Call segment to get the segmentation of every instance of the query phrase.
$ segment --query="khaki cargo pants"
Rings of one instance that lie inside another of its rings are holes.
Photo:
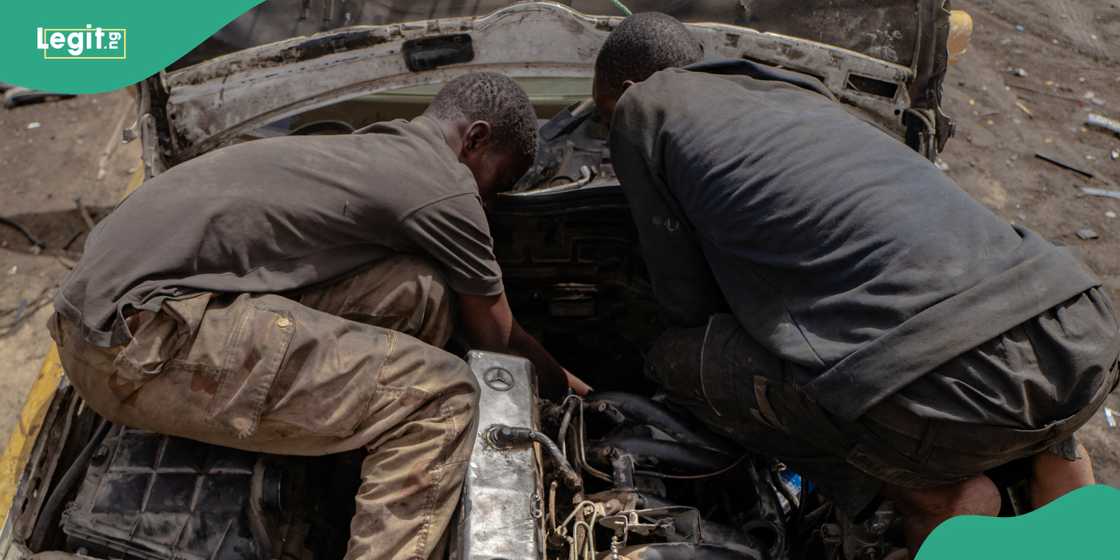
[[[441,349],[451,331],[450,296],[437,270],[419,258],[398,255],[379,262],[328,286],[290,294],[203,294],[164,303],[159,313],[141,312],[128,318],[132,341],[124,347],[98,348],[83,341],[76,325],[55,315],[50,326],[70,381],[92,409],[115,423],[229,447],[276,454],[319,455],[367,448],[347,559],[429,559],[439,547],[458,502],[474,438],[479,389],[466,363]]]

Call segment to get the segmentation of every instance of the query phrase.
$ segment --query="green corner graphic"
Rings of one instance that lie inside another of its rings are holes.
[[[188,52],[223,26],[263,0],[213,0],[190,3],[156,3],[137,0],[116,0],[109,2],[69,0],[13,3],[7,7],[5,17],[0,19],[0,50],[3,62],[0,66],[0,81],[25,87],[61,93],[97,93],[116,89],[136,83],[161,70]]]
[[[1120,490],[1102,484],[1077,490],[1036,511],[1019,517],[1003,518],[968,516],[951,519],[937,528],[921,548],[916,560],[995,560],[999,559],[1032,560],[1076,559],[1087,560],[1120,558],[1120,553],[1115,542],[1113,533],[1120,525]]]

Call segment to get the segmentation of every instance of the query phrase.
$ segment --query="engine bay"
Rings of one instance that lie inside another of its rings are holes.
[[[480,422],[471,467],[449,547],[451,558],[630,559],[713,558],[883,558],[900,539],[898,518],[888,506],[848,526],[844,537],[832,506],[779,461],[750,453],[701,427],[688,413],[667,403],[644,377],[645,351],[664,329],[644,267],[629,211],[611,165],[605,130],[587,100],[564,109],[542,125],[537,162],[518,185],[490,208],[492,233],[514,314],[559,360],[597,389],[588,398],[569,396],[558,403],[537,397],[532,370],[522,358],[450,348],[468,361],[481,386]],[[43,496],[27,513],[22,533],[31,551],[61,550],[95,558],[221,560],[246,559],[334,560],[345,555],[362,453],[310,458],[257,454],[109,425],[81,406],[71,388],[65,388],[75,419],[65,422],[63,453],[43,453],[43,460],[70,466],[62,473],[45,467]]]
[[[886,505],[846,524],[812,486],[774,459],[752,454],[705,430],[686,413],[666,402],[644,375],[646,350],[663,329],[630,215],[611,162],[606,133],[588,97],[595,53],[618,18],[582,15],[562,3],[514,3],[476,21],[449,16],[484,13],[495,7],[444,6],[423,25],[372,20],[352,29],[351,10],[326,9],[342,22],[307,32],[320,18],[280,19],[285,39],[155,75],[140,86],[138,129],[147,177],[227,144],[280,135],[349,133],[377,120],[414,117],[422,112],[440,83],[472,70],[499,70],[519,80],[542,117],[537,162],[515,187],[487,209],[496,251],[515,316],[562,362],[596,388],[594,395],[551,401],[536,396],[534,375],[522,359],[450,347],[470,364],[482,390],[481,419],[460,511],[451,531],[450,556],[477,559],[885,558],[900,540],[898,516]],[[362,453],[307,458],[251,453],[110,425],[85,406],[65,380],[52,399],[14,499],[11,538],[22,556],[57,551],[61,558],[331,560],[344,557]],[[932,158],[953,130],[939,106],[948,13],[939,2],[900,3],[890,10],[848,2],[859,17],[837,17],[831,10],[788,10],[780,1],[772,6],[735,5],[734,20],[689,27],[708,53],[802,71],[815,76],[862,117]],[[446,36],[472,48],[472,60],[419,72],[407,67],[404,49]],[[885,24],[905,23],[906,36],[856,32]]]

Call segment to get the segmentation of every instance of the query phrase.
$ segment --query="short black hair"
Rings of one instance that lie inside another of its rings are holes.
[[[491,125],[493,138],[498,147],[509,150],[514,156],[527,158],[531,163],[537,154],[537,116],[528,95],[514,80],[501,74],[490,72],[479,72],[461,76],[447,83],[435,96],[425,113],[436,118],[447,120],[464,118],[470,121],[485,121]]]
[[[704,55],[701,45],[691,34],[685,25],[671,16],[657,12],[642,12],[627,17],[610,34],[604,43],[596,59],[595,72],[602,93],[612,96],[621,95],[624,81],[640,82],[648,78],[657,71],[672,67],[682,67],[700,61]]]

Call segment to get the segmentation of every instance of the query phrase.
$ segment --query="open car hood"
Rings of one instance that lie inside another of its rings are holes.
[[[920,52],[924,24],[944,2],[915,0],[626,0],[624,4],[635,12],[656,11],[667,13],[682,21],[694,23],[724,23],[792,36],[833,45],[908,67]],[[287,39],[353,26],[396,24],[443,18],[482,16],[517,3],[509,0],[479,0],[471,2],[453,2],[438,0],[267,0],[227,25],[173,66],[181,68],[224,54]],[[568,0],[560,3],[584,14],[615,16],[623,14],[610,0]]]
[[[353,25],[308,36],[299,36],[248,48],[160,74],[143,83],[139,121],[148,175],[226,144],[271,122],[343,100],[408,87],[442,83],[472,71],[492,70],[517,78],[590,78],[600,45],[622,17],[586,14],[559,3],[532,2],[507,6],[482,16],[470,15],[375,25]],[[932,158],[952,129],[939,107],[947,56],[948,13],[940,0],[806,1],[791,7],[782,1],[668,2],[661,9],[693,19],[728,10],[752,25],[784,32],[763,31],[733,23],[688,23],[709,57],[744,58],[813,75],[862,117]],[[231,24],[218,35],[251,43],[284,35],[278,27],[294,5],[315,7],[316,1],[272,0]],[[451,8],[435,2],[392,2],[341,2],[378,7],[386,20],[406,19],[427,5],[429,14],[480,12],[495,2],[479,1],[476,8]],[[292,22],[287,34],[302,32],[308,18]],[[331,13],[330,22],[340,17],[354,24],[355,12]],[[358,21],[377,20],[370,12],[360,12]],[[633,8],[646,8],[642,3],[631,2]]]

